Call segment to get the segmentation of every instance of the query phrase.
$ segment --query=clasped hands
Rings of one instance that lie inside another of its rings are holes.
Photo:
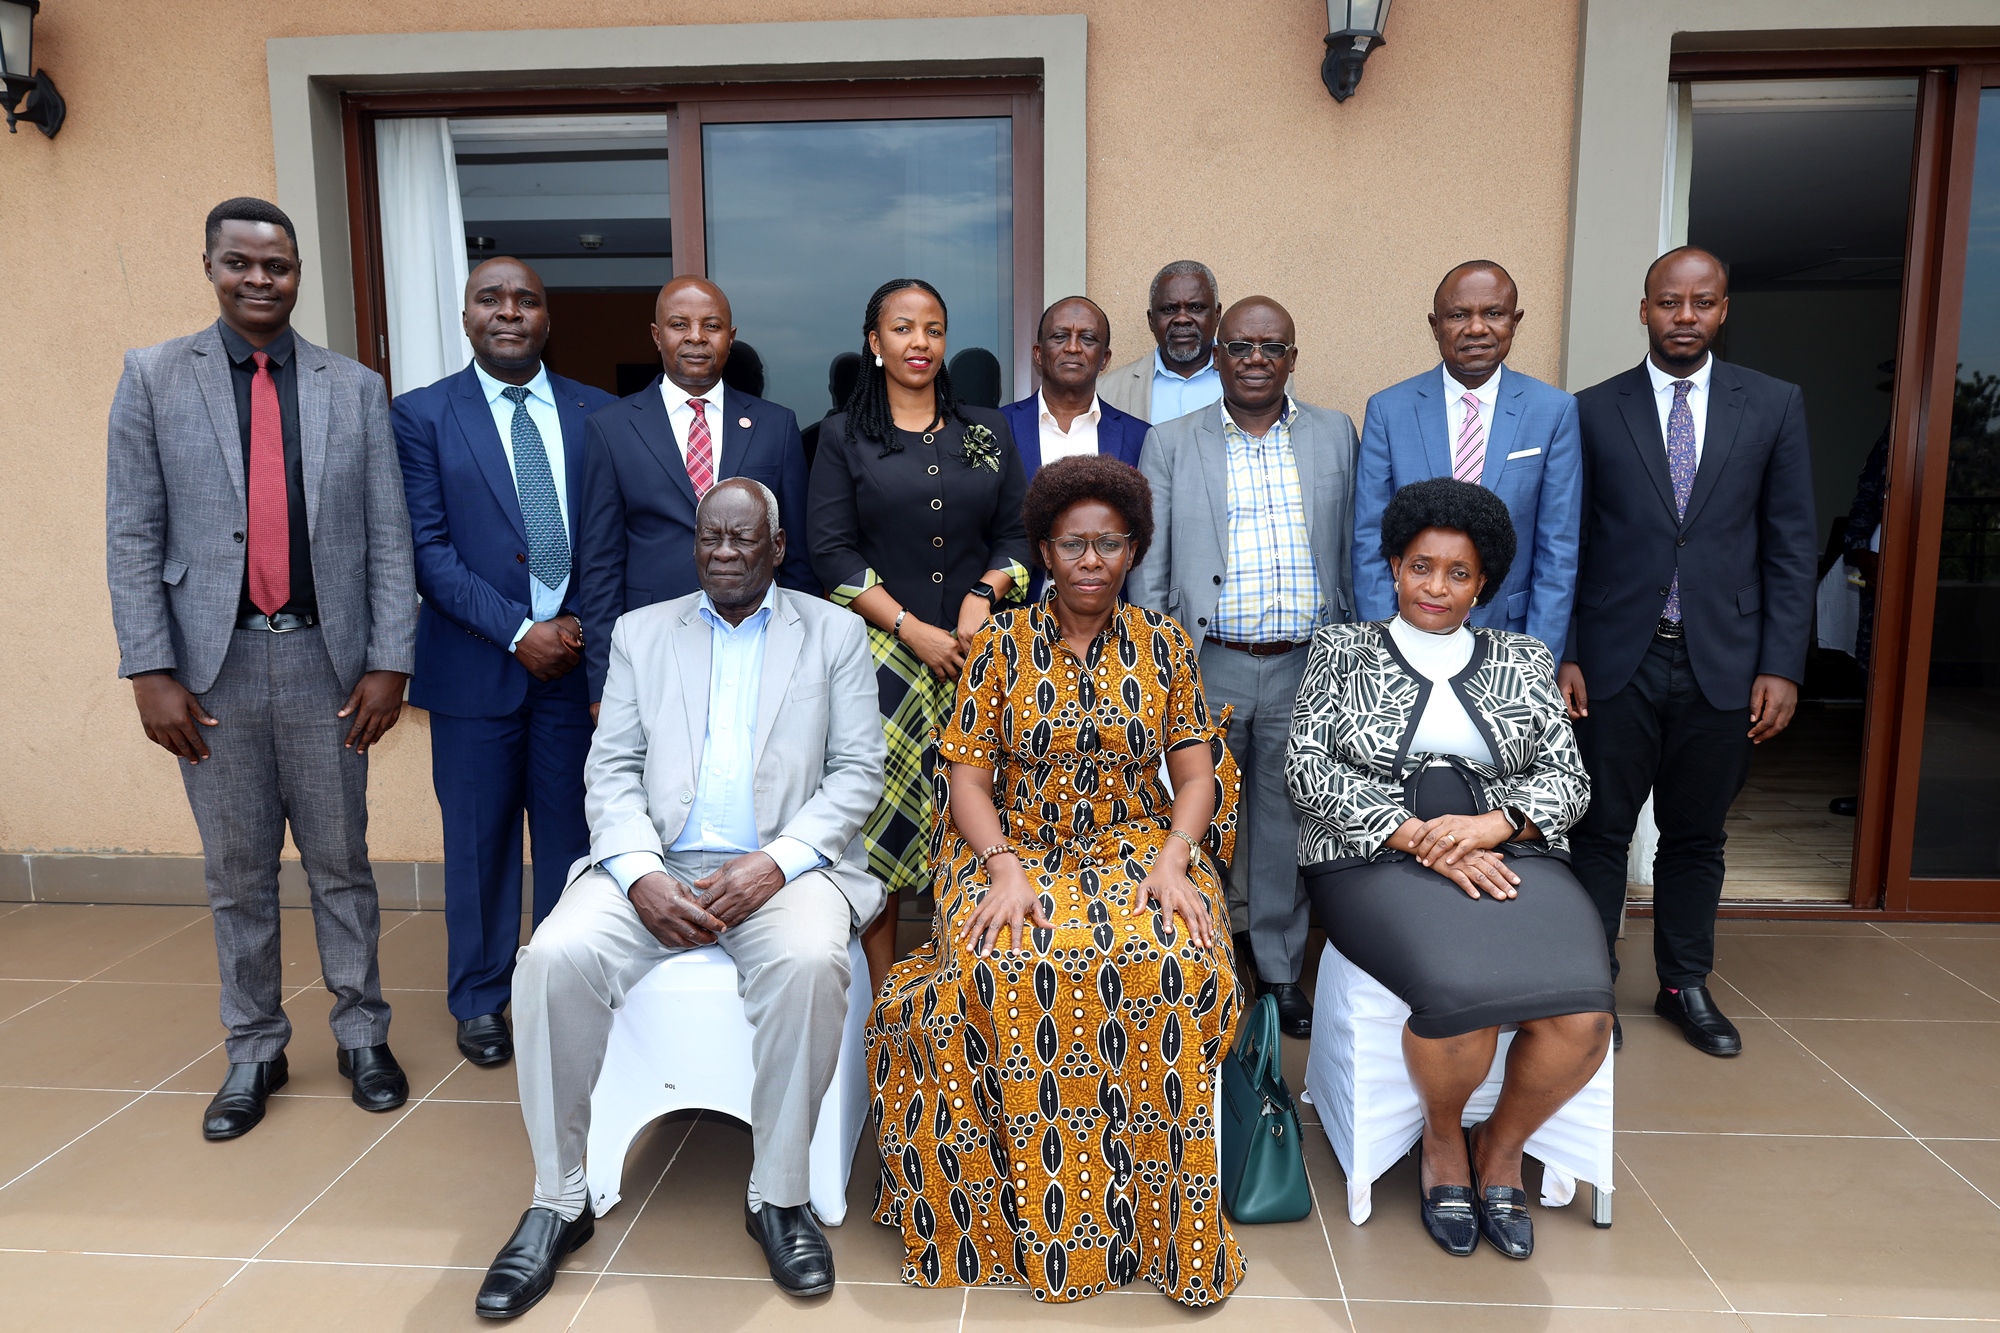
[[[664,871],[649,872],[634,882],[627,894],[644,926],[662,944],[679,950],[713,944],[726,930],[742,922],[785,886],[785,876],[774,860],[763,851],[754,851],[732,858],[716,870],[688,885]]]
[[[561,678],[580,665],[584,643],[580,621],[574,615],[561,615],[550,620],[533,623],[513,649],[513,654],[537,680],[546,682]]]
[[[1387,846],[1414,855],[1420,864],[1451,880],[1471,897],[1478,898],[1482,892],[1498,901],[1515,898],[1520,880],[1495,848],[1515,837],[1515,828],[1504,815],[1496,811],[1474,816],[1446,815],[1427,821],[1409,817],[1388,839]]]
[[[956,933],[958,943],[969,943],[975,956],[989,956],[1004,935],[1006,951],[1027,947],[1030,928],[1053,929],[1042,899],[1031,887],[1017,853],[996,853],[987,864],[992,883],[984,896]],[[1173,837],[1160,852],[1134,897],[1136,906],[1158,912],[1169,926],[1177,915],[1197,948],[1207,948],[1213,939],[1213,925],[1204,898],[1187,877],[1189,853],[1184,842]],[[1122,914],[1130,915],[1136,908],[1127,905]]]
[[[906,616],[899,636],[939,680],[956,680],[962,670],[973,639],[984,626],[993,608],[983,597],[968,595],[962,601],[956,631],[948,631],[931,625],[913,616]]]

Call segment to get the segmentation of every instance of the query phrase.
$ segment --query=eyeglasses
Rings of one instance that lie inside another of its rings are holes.
[[[1094,546],[1100,556],[1107,559],[1115,559],[1127,549],[1130,535],[1105,533],[1091,539],[1068,537],[1052,540],[1051,545],[1058,555],[1067,562],[1073,562],[1082,558],[1087,548]]]
[[[1266,358],[1273,361],[1279,360],[1295,347],[1294,344],[1272,341],[1255,342],[1247,340],[1235,340],[1221,344],[1231,357],[1240,360],[1247,359],[1252,353],[1252,349],[1261,349]]]

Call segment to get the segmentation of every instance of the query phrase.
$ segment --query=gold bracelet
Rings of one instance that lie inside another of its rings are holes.
[[[1185,842],[1190,848],[1190,868],[1200,865],[1201,849],[1197,841],[1181,830],[1173,829],[1168,832],[1168,838],[1178,838]]]

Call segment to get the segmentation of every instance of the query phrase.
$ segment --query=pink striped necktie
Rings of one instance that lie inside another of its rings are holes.
[[[699,398],[691,398],[688,403],[694,414],[687,433],[686,467],[697,499],[703,498],[715,483],[711,431],[705,419],[705,401]]]
[[[1465,410],[1456,445],[1453,475],[1455,479],[1478,484],[1483,473],[1486,444],[1485,430],[1480,418],[1479,401],[1475,393],[1467,392],[1460,398]]]

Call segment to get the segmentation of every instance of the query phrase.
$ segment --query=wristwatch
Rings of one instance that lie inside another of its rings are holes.
[[[1512,830],[1511,837],[1518,837],[1526,826],[1526,816],[1511,806],[1503,806],[1497,810],[1509,824]]]
[[[969,589],[967,595],[980,597],[987,601],[990,607],[997,602],[998,594],[991,584],[981,579]]]

